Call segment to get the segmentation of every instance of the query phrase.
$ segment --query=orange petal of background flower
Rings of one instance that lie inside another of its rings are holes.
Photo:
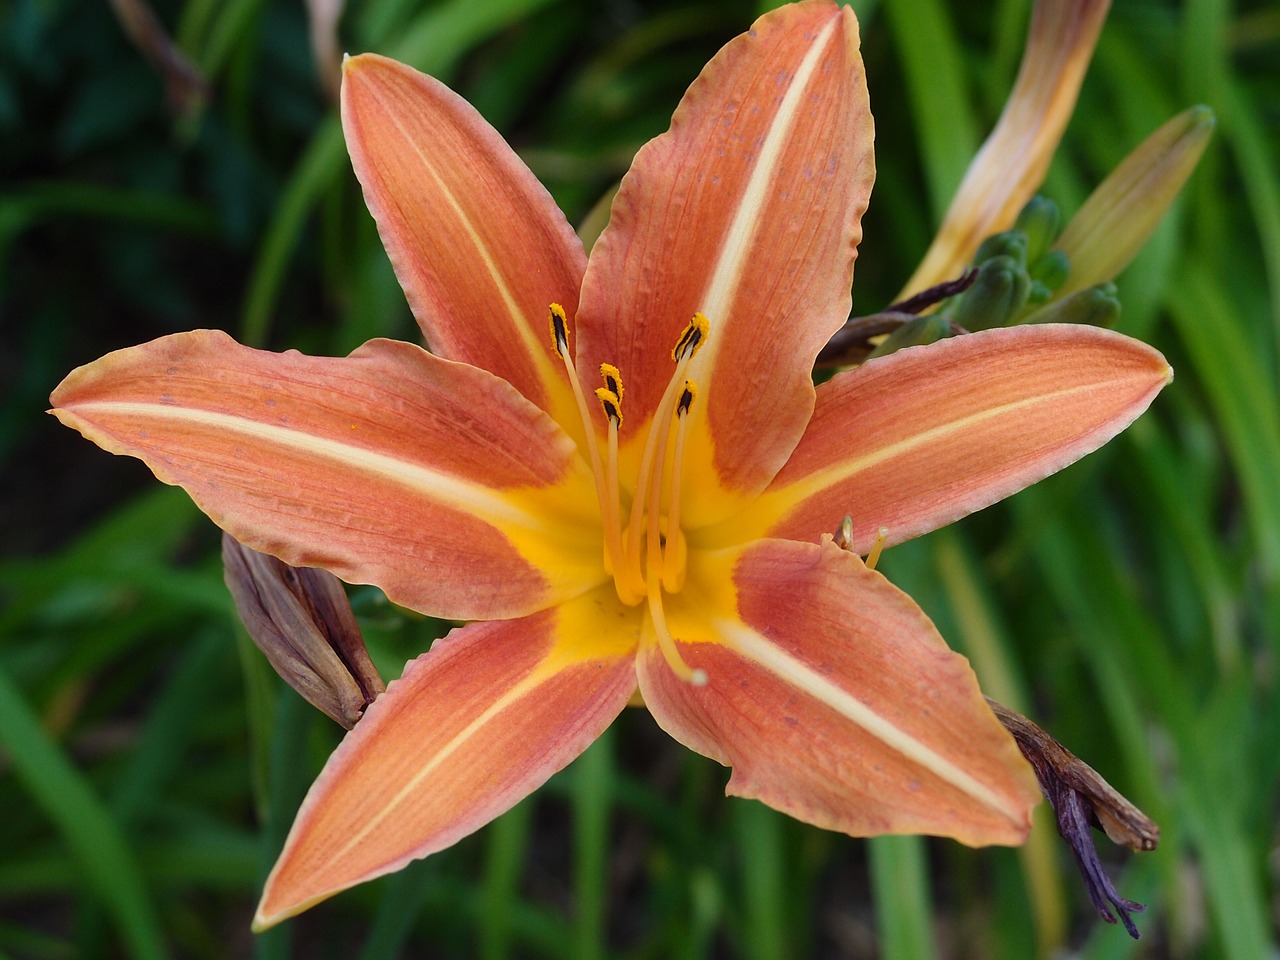
[[[865,554],[880,527],[888,528],[888,543],[897,543],[940,527],[991,504],[1063,468],[1107,442],[1141,414],[1173,374],[1163,356],[1145,344],[1107,330],[1077,325],[1042,325],[988,331],[903,350],[840,375],[820,387],[813,420],[799,446],[743,528],[723,531],[740,541],[752,531],[807,541],[836,530],[845,514],[853,517],[855,549]]]
[[[617,642],[610,653],[601,647],[583,656],[567,655],[556,609],[521,620],[473,624],[455,631],[408,665],[402,678],[390,684],[333,754],[305,800],[266,887],[254,925],[260,931],[340,891],[449,846],[510,808],[578,756],[616,717],[635,690],[634,643]]]
[[[696,310],[710,319],[710,337],[689,371],[702,388],[693,413],[688,475],[699,478],[684,489],[688,513],[702,520],[724,509],[724,499],[710,481],[712,464],[724,485],[749,493],[761,490],[784,461],[803,429],[812,405],[811,365],[818,350],[847,317],[854,258],[873,178],[872,127],[853,11],[820,1],[784,7],[765,16],[717,55],[690,88],[673,117],[670,131],[641,148],[615,199],[609,224],[592,251],[579,312],[579,370],[593,372],[602,361],[619,366],[626,385],[624,444],[646,423],[674,369],[669,350]]]
[[[733,568],[738,611],[713,600],[702,615],[721,641],[679,645],[689,663],[707,672],[709,682],[701,688],[677,679],[656,649],[642,652],[637,669],[645,702],[661,726],[692,749],[733,767],[727,793],[756,798],[800,820],[850,834],[919,833],[949,836],[971,845],[1022,843],[1030,826],[1030,811],[1040,797],[1035,778],[1010,737],[986,705],[966,659],[948,650],[929,620],[911,599],[836,545],[767,540],[746,546]]]
[[[342,94],[343,125],[352,162],[398,278],[431,349],[439,355],[477,365],[502,377],[571,430],[581,429],[562,366],[552,353],[546,315],[552,301],[574,309],[585,264],[583,247],[550,196],[502,138],[467,102],[436,80],[389,59],[367,53],[345,61]]]
[[[604,578],[591,482],[572,443],[551,420],[504,382],[479,369],[442,360],[411,344],[373,340],[344,360],[251,350],[217,331],[195,331],[116,352],[71,373],[51,397],[57,417],[109,451],[142,458],[162,481],[182,485],[213,520],[246,545],[297,566],[321,566],[352,582],[376,583],[397,603],[440,617],[485,618],[523,615],[577,593]]]

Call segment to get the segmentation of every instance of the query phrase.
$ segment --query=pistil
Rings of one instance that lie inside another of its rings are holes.
[[[648,581],[648,601],[650,614],[659,647],[668,665],[679,678],[696,686],[701,686],[707,683],[708,678],[705,670],[691,668],[681,655],[667,625],[661,598],[661,585],[657,576],[651,576]]]

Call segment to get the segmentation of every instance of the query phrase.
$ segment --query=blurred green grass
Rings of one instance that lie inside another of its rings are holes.
[[[373,335],[417,336],[348,167],[334,115],[311,60],[304,5],[273,0],[175,0],[155,6],[212,91],[199,115],[174,118],[159,81],[101,2],[14,0],[0,6],[0,371],[0,957],[747,957],[1026,958],[1064,947],[1086,957],[1275,957],[1280,897],[1280,696],[1280,111],[1280,16],[1267,2],[1116,2],[1046,191],[1068,211],[1145,135],[1183,106],[1206,102],[1219,115],[1219,134],[1181,202],[1122,280],[1123,329],[1160,347],[1178,376],[1136,428],[1087,461],[956,527],[888,552],[881,569],[916,596],[994,694],[1028,711],[1161,823],[1165,838],[1155,854],[1110,856],[1122,893],[1148,903],[1138,944],[1093,917],[1066,851],[1043,831],[1024,854],[906,838],[860,842],[810,829],[752,803],[723,799],[724,771],[674,746],[637,710],[543,791],[459,846],[340,898],[256,940],[246,931],[261,879],[338,731],[282,687],[238,630],[220,579],[215,532],[179,491],[158,487],[140,465],[106,456],[42,415],[50,388],[71,368],[116,348],[193,326],[223,327],[256,344],[342,354]],[[576,223],[620,174],[638,145],[664,128],[677,98],[705,60],[758,13],[759,3],[616,0],[371,0],[351,4],[341,23],[342,47],[397,55],[450,81],[508,136]],[[911,271],[975,148],[997,115],[1016,69],[1030,4],[889,0],[860,4],[880,170],[858,265],[855,309],[868,313],[886,303]],[[389,677],[436,635],[437,624],[399,615],[372,589],[352,595],[378,664]]]

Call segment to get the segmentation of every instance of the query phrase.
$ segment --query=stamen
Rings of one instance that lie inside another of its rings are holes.
[[[672,351],[672,359],[678,362],[691,358],[705,341],[708,332],[709,322],[703,313],[697,312],[694,316],[681,335]]]
[[[549,307],[549,323],[552,341],[552,348],[558,357],[564,359],[568,356],[567,333],[567,316],[563,307],[557,303],[551,303]]]
[[[606,388],[615,395],[620,404],[626,392],[622,382],[620,369],[610,364],[604,362],[600,367],[600,373]]]
[[[866,568],[874,570],[879,560],[887,539],[888,533],[888,529],[882,526],[878,531],[870,551],[865,561]]]
[[[692,404],[697,394],[697,387],[695,382],[691,380],[685,380],[684,389],[677,403],[676,412],[677,417],[683,417],[687,415]]]
[[[695,686],[703,686],[709,681],[705,670],[691,668],[681,655],[669,630],[666,622],[660,594],[661,589],[656,577],[649,577],[648,596],[650,614],[660,649],[668,665],[679,678]]]
[[[605,479],[595,429],[568,346],[568,320],[564,309],[558,302],[549,305],[549,323],[554,353],[564,362],[569,383],[577,404],[582,422],[602,519],[607,518],[608,496],[605,487]],[[610,545],[610,538],[606,533],[604,562],[607,568],[614,569],[614,558],[610,556],[611,550],[620,546],[620,538],[614,538],[614,546]]]
[[[602,387],[596,389],[595,394],[600,401],[607,419],[620,427],[622,419],[620,397],[611,389]]]
[[[596,392],[608,421],[607,449],[605,467],[605,500],[601,503],[606,545],[606,571],[615,574],[615,564],[625,562],[620,525],[620,493],[618,479],[618,434],[622,419],[620,396],[615,391],[605,388],[598,388]],[[621,386],[620,380],[614,379],[616,383]],[[633,602],[640,601],[637,595]]]
[[[680,526],[680,505],[683,450],[689,410],[697,394],[697,384],[691,380],[686,380],[675,410],[677,422],[672,461],[665,544],[662,555],[662,586],[670,592],[678,592],[682,587],[687,558],[687,548]]]
[[[708,335],[709,323],[704,314],[696,313],[679,338],[671,354],[678,364],[655,410],[639,467],[637,486],[631,507],[626,548],[629,561],[637,572],[641,569],[640,559],[641,541],[640,522],[646,505],[651,507],[651,524],[656,523],[656,512],[660,504],[656,502],[650,506],[649,487],[654,478],[661,481],[667,441],[678,390],[683,394],[682,387],[687,366]]]

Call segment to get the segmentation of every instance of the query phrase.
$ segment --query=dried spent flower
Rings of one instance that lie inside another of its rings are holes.
[[[367,707],[385,688],[369,656],[340,579],[321,569],[293,567],[276,558],[250,549],[228,534],[223,535],[224,576],[246,630],[280,676],[307,701],[346,728],[352,729]]]
[[[1139,852],[1155,850],[1159,839],[1159,827],[1093,770],[1032,721],[988,697],[987,702],[1033,768],[1042,790],[1054,810],[1059,832],[1070,847],[1079,867],[1091,900],[1101,917],[1108,923],[1117,923],[1116,913],[1131,937],[1139,940],[1140,934],[1129,914],[1145,911],[1144,905],[1121,897],[1103,868],[1093,841],[1090,826],[1102,829],[1113,842]]]

